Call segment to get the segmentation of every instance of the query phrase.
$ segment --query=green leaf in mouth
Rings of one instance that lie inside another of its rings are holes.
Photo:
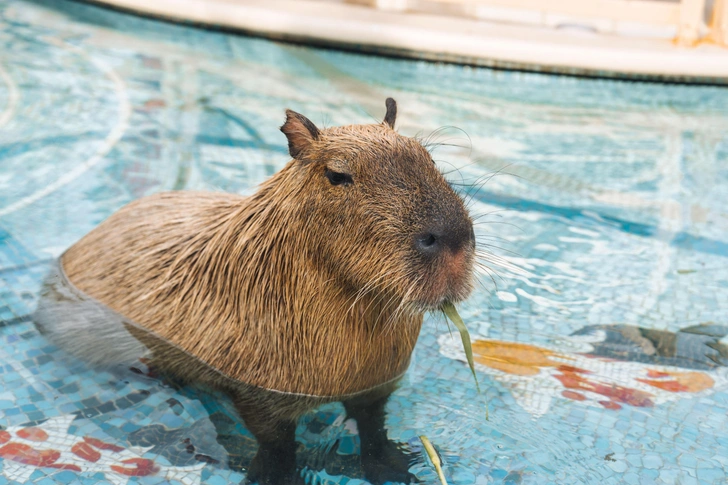
[[[475,381],[476,387],[479,393],[481,393],[474,366],[473,354],[470,337],[468,330],[454,305],[450,302],[445,302],[440,308],[453,323],[458,330],[460,334],[467,360]]]

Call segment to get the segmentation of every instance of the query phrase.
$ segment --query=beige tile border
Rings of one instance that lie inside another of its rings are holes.
[[[413,13],[386,12],[358,5],[308,0],[93,0],[97,3],[158,17],[238,30],[274,38],[342,47],[382,54],[509,68],[583,75],[674,80],[688,82],[709,82],[728,84],[728,49],[707,43],[691,48],[677,46],[668,39],[651,39],[582,32],[573,32]]]

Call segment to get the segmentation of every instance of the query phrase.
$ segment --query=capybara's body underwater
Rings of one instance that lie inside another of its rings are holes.
[[[384,422],[384,404],[408,365],[426,311],[466,298],[472,289],[475,243],[472,222],[464,205],[436,167],[429,153],[418,141],[395,133],[396,104],[389,98],[384,123],[319,129],[305,117],[289,110],[281,131],[286,135],[292,160],[249,197],[226,193],[168,192],[143,198],[123,207],[65,252],[59,262],[59,273],[74,289],[124,319],[124,327],[151,352],[153,364],[172,374],[194,376],[228,391],[243,421],[257,439],[260,447],[248,470],[248,481],[274,485],[297,483],[294,430],[299,417],[321,402],[342,401],[349,416],[357,420],[361,441],[363,473],[373,483],[410,481],[407,456],[387,438]],[[72,353],[100,362],[125,348],[112,332],[103,331],[104,311],[55,324],[54,306],[40,302],[37,322],[43,332]],[[195,370],[184,357],[193,357],[199,364]]]

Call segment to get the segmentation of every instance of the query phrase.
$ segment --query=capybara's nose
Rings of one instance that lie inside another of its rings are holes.
[[[468,220],[453,224],[437,224],[418,234],[414,238],[414,246],[417,251],[424,256],[434,256],[446,249],[453,253],[457,252],[466,247],[474,244],[475,239],[472,224]]]

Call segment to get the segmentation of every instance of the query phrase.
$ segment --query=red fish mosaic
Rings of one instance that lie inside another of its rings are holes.
[[[576,352],[529,344],[487,339],[475,339],[472,344],[474,361],[478,370],[492,376],[507,387],[520,406],[536,417],[547,413],[553,398],[559,398],[612,410],[620,410],[623,406],[650,407],[685,397],[708,393],[718,388],[726,387],[728,381],[724,367],[707,370],[697,370],[606,358],[585,352]],[[439,340],[441,354],[466,362],[461,345],[449,335],[442,335]]]
[[[125,485],[130,477],[156,476],[169,480],[176,480],[185,485],[196,485],[200,483],[203,464],[187,467],[177,467],[160,465],[152,459],[143,456],[147,449],[131,447],[127,448],[90,436],[81,437],[68,434],[68,428],[76,416],[68,415],[49,419],[40,425],[28,427],[13,427],[0,431],[0,458],[2,458],[2,469],[0,475],[18,482],[26,482],[35,469],[66,470],[78,473],[103,473],[108,481],[114,485]]]

